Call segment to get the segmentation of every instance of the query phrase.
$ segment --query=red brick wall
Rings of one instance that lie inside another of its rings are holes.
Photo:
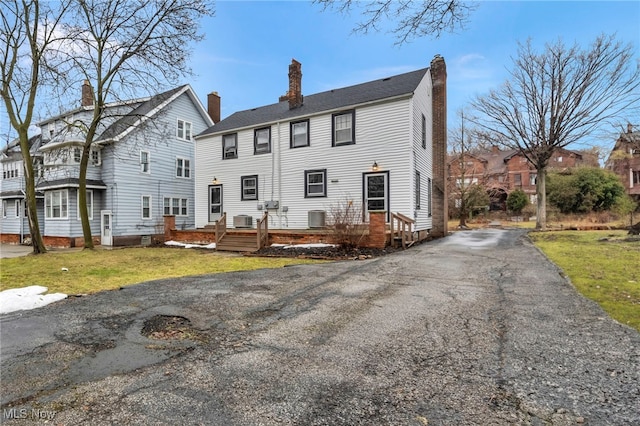
[[[1,243],[10,244],[20,244],[20,235],[18,234],[0,234],[0,241]]]
[[[431,235],[435,237],[445,237],[448,232],[448,204],[447,173],[447,103],[446,82],[447,76],[444,58],[438,55],[432,60],[430,69],[432,81],[432,141],[433,163],[432,192],[432,226]]]

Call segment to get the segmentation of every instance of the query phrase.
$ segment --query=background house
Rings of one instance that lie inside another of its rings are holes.
[[[632,124],[627,124],[627,131],[620,134],[606,163],[606,168],[617,174],[620,178],[628,195],[632,197],[635,201],[640,201],[640,131],[634,131]]]
[[[194,227],[194,150],[192,136],[212,126],[213,122],[189,85],[185,85],[147,98],[113,103],[106,106],[105,115],[93,144],[87,175],[87,199],[90,222],[95,242],[105,245],[149,244],[157,235],[163,235],[163,214],[176,215],[176,225],[181,228]],[[79,166],[84,138],[83,130],[93,114],[93,103],[90,86],[85,82],[80,108],[50,118],[39,123],[41,133],[37,142],[38,166],[37,190],[43,194],[38,203],[41,230],[47,246],[75,246],[83,244],[82,229],[78,211]],[[15,240],[16,226],[3,218],[2,241]],[[19,163],[18,168],[22,167],[21,156],[13,150],[7,150],[6,160],[7,168]],[[4,182],[24,185],[23,179],[14,179],[3,173],[3,200],[10,200]]]
[[[510,192],[516,189],[521,189],[529,196],[529,200],[532,204],[536,204],[536,193],[537,173],[535,169],[519,151],[511,149],[501,150],[495,145],[489,150],[475,150],[469,153],[450,155],[448,160],[450,189],[463,185],[479,184],[485,187],[490,197],[490,210],[506,210],[506,198]],[[549,162],[548,171],[561,171],[581,166],[598,167],[598,158],[593,154],[556,148]],[[455,198],[455,191],[451,190],[450,195]]]
[[[444,235],[446,231],[445,179],[446,131],[446,72],[444,59],[438,56],[431,62],[431,67],[366,83],[306,96],[302,95],[301,64],[293,59],[289,69],[289,90],[277,103],[234,113],[197,136],[195,153],[196,169],[196,227],[202,227],[214,223],[225,211],[236,228],[251,226],[264,211],[269,211],[270,229],[304,229],[324,226],[330,210],[340,203],[351,202],[362,206],[365,222],[370,211],[386,211],[388,221],[390,212],[399,212],[415,220],[415,228],[423,235]],[[210,108],[219,110],[220,97],[209,95]]]

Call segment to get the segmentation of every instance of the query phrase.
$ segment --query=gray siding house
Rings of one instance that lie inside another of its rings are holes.
[[[120,102],[107,105],[104,119],[93,144],[87,175],[87,202],[94,243],[113,246],[147,244],[163,233],[163,215],[175,215],[177,228],[194,228],[194,144],[192,136],[212,126],[213,122],[190,86],[185,85],[147,98]],[[77,246],[83,244],[82,229],[78,211],[79,165],[82,146],[84,139],[83,129],[93,113],[93,103],[87,81],[84,83],[81,107],[40,122],[41,133],[37,139],[37,189],[41,195],[38,202],[41,231],[48,246]],[[20,242],[28,232],[28,228],[16,226],[17,219],[27,222],[23,211],[19,217],[13,217],[16,200],[20,200],[19,189],[12,186],[25,185],[22,178],[8,178],[3,174],[2,188],[3,212],[1,231],[3,241]],[[22,168],[20,153],[7,147],[3,152],[2,161]],[[5,199],[8,203],[5,215]]]
[[[196,227],[201,228],[214,223],[226,212],[229,224],[238,227],[252,227],[265,210],[269,212],[269,228],[299,230],[324,226],[322,217],[327,217],[334,207],[345,202],[361,206],[363,220],[367,222],[371,211],[386,211],[386,221],[390,222],[390,212],[399,213],[411,219],[421,238],[429,234],[446,235],[446,200],[444,180],[446,147],[446,72],[443,58],[437,56],[429,67],[361,84],[306,96],[302,95],[301,64],[293,59],[289,69],[289,90],[277,103],[234,113],[196,136],[195,162]]]

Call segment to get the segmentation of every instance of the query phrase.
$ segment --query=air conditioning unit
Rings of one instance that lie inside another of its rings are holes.
[[[312,210],[308,212],[308,224],[309,228],[321,228],[325,227],[326,217],[326,212],[323,210]]]
[[[249,215],[238,215],[233,217],[233,224],[235,228],[252,228],[253,226],[253,217]]]

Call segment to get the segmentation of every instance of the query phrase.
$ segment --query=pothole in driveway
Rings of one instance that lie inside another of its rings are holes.
[[[141,330],[141,334],[148,338],[159,340],[190,340],[199,341],[203,340],[203,336],[191,326],[191,321],[183,316],[160,315],[156,315],[145,320]]]

